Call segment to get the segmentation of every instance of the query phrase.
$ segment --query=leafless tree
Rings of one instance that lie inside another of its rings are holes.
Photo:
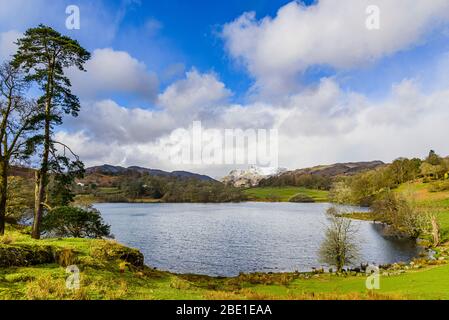
[[[0,128],[0,235],[4,234],[9,169],[12,162],[28,156],[33,152],[33,140],[32,135],[36,127],[37,104],[24,98],[23,94],[27,87],[23,74],[9,63],[3,63],[0,67],[0,111],[1,115]]]
[[[336,267],[337,272],[341,272],[344,267],[348,265],[353,264],[359,255],[359,249],[356,243],[356,237],[357,231],[350,219],[340,217],[337,215],[333,214],[329,216],[330,223],[325,232],[325,238],[321,246],[319,254],[322,262]]]

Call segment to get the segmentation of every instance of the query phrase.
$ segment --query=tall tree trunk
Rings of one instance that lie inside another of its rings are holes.
[[[35,203],[35,208],[32,235],[33,239],[40,239],[40,227],[42,219],[44,207],[44,203],[46,199],[46,190],[48,182],[48,173],[49,157],[51,142],[51,114],[53,90],[54,59],[50,64],[50,68],[48,74],[48,79],[46,89],[45,123],[44,136],[44,150],[42,158],[41,167],[36,178]]]
[[[4,234],[5,230],[6,210],[7,193],[8,179],[8,163],[4,161],[1,161],[0,164],[0,236]]]
[[[43,214],[47,183],[48,183],[48,163],[50,144],[50,127],[49,123],[46,123],[45,130],[45,135],[44,150],[42,162],[41,167],[36,176],[35,206],[34,222],[33,223],[32,237],[35,239],[40,239],[40,227],[42,219]]]
[[[44,137],[44,149],[42,161],[40,170],[37,172],[36,177],[35,202],[35,208],[33,225],[32,236],[35,239],[40,239],[40,227],[42,219],[46,194],[46,189],[48,182],[48,162],[50,150],[50,134],[51,136],[50,127],[50,102],[47,103],[46,112],[45,128]]]

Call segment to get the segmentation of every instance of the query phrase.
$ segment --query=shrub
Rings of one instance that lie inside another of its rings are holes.
[[[42,228],[43,233],[48,236],[61,237],[86,238],[101,238],[110,236],[110,226],[104,223],[99,212],[94,209],[87,209],[87,210],[75,207],[59,207],[50,211],[43,217]]]
[[[428,231],[430,221],[429,216],[417,208],[413,201],[410,201],[402,195],[398,195],[391,191],[387,191],[379,195],[378,199],[373,203],[372,210],[376,217],[381,221],[389,224],[398,231],[406,235],[411,238],[417,238]]]
[[[315,201],[313,198],[307,195],[302,194],[298,194],[289,199],[289,202],[302,203],[314,203]]]
[[[449,180],[445,180],[443,181],[434,183],[430,186],[429,191],[432,192],[438,192],[449,191]]]

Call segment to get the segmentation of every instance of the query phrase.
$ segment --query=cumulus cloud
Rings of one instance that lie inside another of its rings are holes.
[[[187,113],[200,111],[212,106],[216,106],[227,99],[232,94],[219,79],[218,81],[216,74],[210,73],[201,74],[196,70],[194,69],[186,73],[186,78],[175,82],[166,89],[163,93],[159,95],[158,100],[159,104],[171,112]]]
[[[203,113],[192,110],[191,114],[178,113],[177,103],[185,100],[177,95],[173,95],[172,109],[151,110],[124,108],[111,101],[104,101],[90,105],[80,114],[81,119],[73,121],[70,132],[60,133],[60,138],[75,148],[89,165],[103,163],[159,167],[166,170],[194,170],[218,177],[227,173],[229,166],[185,165],[175,164],[168,161],[167,147],[173,142],[171,138],[178,128],[189,129],[194,121],[202,121],[203,129],[268,129],[277,128],[279,132],[279,162],[282,167],[297,168],[324,163],[380,159],[388,162],[399,156],[423,156],[428,149],[433,148],[444,154],[449,153],[446,137],[449,114],[447,104],[449,93],[448,88],[427,93],[422,90],[418,81],[406,79],[399,83],[392,85],[390,94],[380,101],[374,101],[359,93],[342,89],[334,78],[325,78],[315,86],[274,103],[257,102],[248,104],[223,104],[222,100],[213,98],[204,104],[219,112]],[[197,73],[194,77],[188,76],[166,92],[186,93],[190,90],[171,90],[175,88],[190,88],[189,79],[194,83],[206,75]],[[206,87],[211,83],[203,82]],[[224,97],[220,94],[213,97]],[[191,97],[188,93],[184,98]]]
[[[148,71],[145,64],[130,56],[127,52],[121,51],[116,51],[110,48],[98,49],[93,52],[92,57],[85,65],[87,72],[83,72],[73,69],[69,70],[69,76],[72,81],[74,91],[84,99],[103,98],[115,94],[129,94],[152,100],[156,97],[158,89],[158,80],[156,75]]]
[[[206,121],[220,114],[217,110],[231,93],[211,72],[202,74],[195,70],[186,73],[185,78],[175,82],[159,95],[157,103],[160,108],[152,110],[140,108],[126,108],[109,99],[94,102],[84,101],[82,109],[78,118],[67,118],[66,126],[73,131],[83,131],[91,137],[108,143],[115,142],[119,144],[140,143],[154,140],[168,133],[176,128],[189,126],[193,121],[202,119]],[[211,109],[209,114],[207,108]]]
[[[119,105],[115,102],[111,100],[102,100],[102,101],[91,103],[83,103],[83,107],[78,118],[68,118],[66,122],[67,127],[76,131],[83,131],[95,140],[102,141],[107,144],[114,142],[123,145],[148,141],[154,139],[163,134],[169,132],[172,128],[176,127],[175,119],[164,112],[153,111],[140,108],[126,108]]]
[[[423,39],[423,35],[434,27],[449,20],[449,0],[418,0],[411,3],[407,0],[347,0],[343,1],[321,0],[311,6],[306,6],[298,2],[292,2],[279,9],[275,18],[267,17],[257,20],[255,12],[247,12],[234,21],[225,25],[222,34],[229,54],[244,65],[256,80],[256,89],[261,90],[285,92],[295,86],[294,77],[313,65],[326,65],[339,69],[351,68],[365,64],[408,48]],[[369,5],[376,5],[380,10],[380,30],[369,30],[366,26],[367,15],[366,10]]]

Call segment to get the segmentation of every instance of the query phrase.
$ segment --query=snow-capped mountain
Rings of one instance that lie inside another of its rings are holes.
[[[237,169],[230,172],[229,175],[225,176],[222,180],[223,183],[237,187],[252,187],[257,186],[260,181],[265,178],[279,175],[287,171],[287,169],[282,168],[268,167],[264,167],[252,166],[246,170],[241,169]]]

